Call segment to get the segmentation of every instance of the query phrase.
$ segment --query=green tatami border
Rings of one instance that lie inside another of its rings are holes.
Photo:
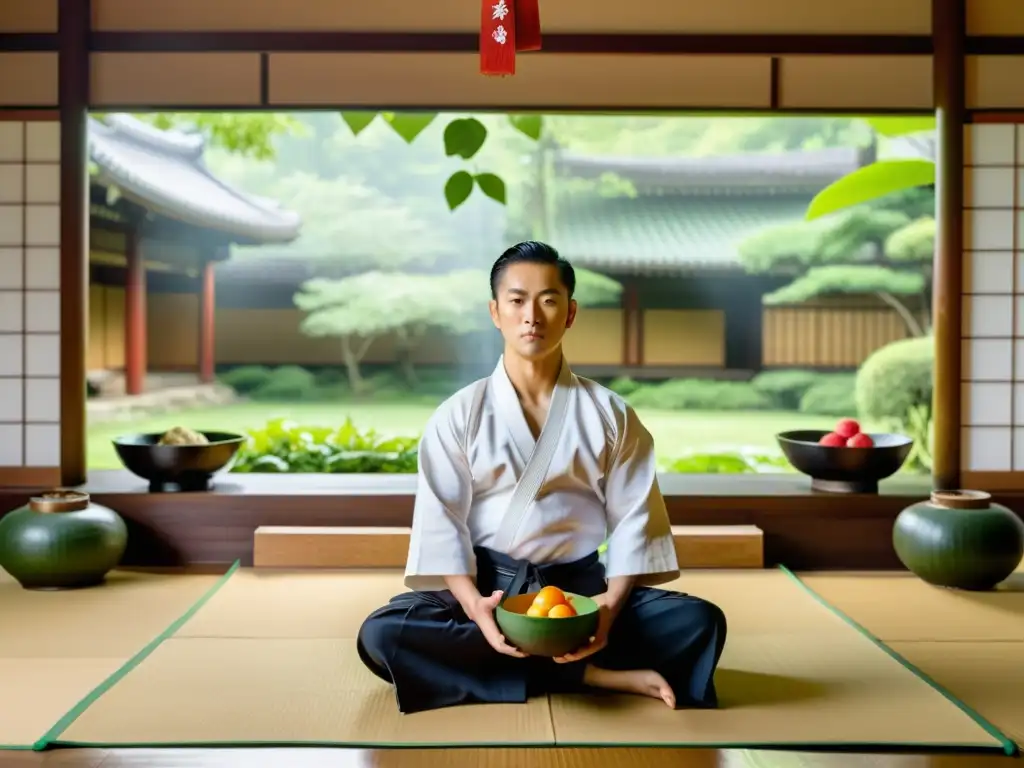
[[[786,566],[780,564],[778,567],[818,603],[842,620],[908,670],[935,690],[974,721],[994,738],[1001,742],[1004,754],[1011,756],[1018,755],[1019,746],[996,726],[962,700],[884,642],[833,604],[828,601]]]
[[[35,751],[40,751],[59,743],[58,739],[61,734],[98,699],[157,649],[163,642],[171,637],[209,601],[230,579],[240,566],[240,560],[236,560],[228,570],[189,608],[152,640],[78,702],[29,748]]]

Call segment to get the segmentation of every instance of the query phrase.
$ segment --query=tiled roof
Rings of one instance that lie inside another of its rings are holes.
[[[702,157],[614,157],[586,156],[562,151],[554,156],[556,202],[552,216],[552,241],[573,264],[608,273],[651,275],[740,268],[738,244],[749,236],[770,227],[803,219],[814,194],[871,159],[864,151],[850,146],[825,150]],[[570,189],[563,181],[570,178],[598,179],[609,172],[632,183],[636,197],[610,197]]]
[[[607,173],[612,173],[631,182],[640,191],[669,191],[702,194],[713,191],[738,190],[812,190],[812,194],[863,165],[872,148],[838,147],[820,150],[693,157],[633,157],[586,155],[567,151],[556,152],[553,159],[555,176],[596,179]]]
[[[115,185],[125,197],[160,215],[195,226],[220,231],[246,243],[286,243],[295,239],[300,232],[301,220],[296,213],[282,209],[273,201],[251,195],[233,187],[213,175],[203,161],[205,141],[201,136],[172,131],[162,131],[127,115],[110,115],[104,123],[90,118],[88,137],[90,157],[98,169],[97,182]]]
[[[563,255],[575,265],[607,273],[652,275],[739,268],[738,245],[745,238],[767,227],[803,219],[810,197],[730,197],[704,198],[689,196],[666,195],[654,197],[586,199],[577,198],[559,205],[554,221],[552,241]]]

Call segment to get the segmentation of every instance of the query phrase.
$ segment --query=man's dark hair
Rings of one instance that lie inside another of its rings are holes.
[[[575,273],[573,267],[566,259],[562,258],[554,247],[545,243],[537,241],[524,241],[509,248],[496,260],[491,270],[490,279],[492,298],[496,299],[501,278],[509,266],[518,263],[530,263],[552,265],[558,269],[561,281],[566,288],[570,299],[573,297],[575,288]]]

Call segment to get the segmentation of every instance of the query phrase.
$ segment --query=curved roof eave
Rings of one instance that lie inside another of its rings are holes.
[[[563,150],[556,152],[553,159],[556,170],[568,177],[597,179],[606,173],[613,173],[644,187],[679,191],[691,189],[706,192],[711,189],[730,190],[775,188],[801,190],[823,188],[864,165],[866,152],[860,147],[834,147],[817,150],[778,152],[755,152],[725,155],[699,156],[603,156]]]
[[[214,176],[202,162],[203,141],[201,137],[181,133],[160,131],[127,115],[113,115],[108,125],[90,118],[88,140],[89,156],[99,169],[98,180],[118,187],[129,199],[164,216],[194,226],[218,231],[248,242],[281,244],[295,240],[301,232],[301,217],[296,213],[279,207],[271,201],[242,192]]]

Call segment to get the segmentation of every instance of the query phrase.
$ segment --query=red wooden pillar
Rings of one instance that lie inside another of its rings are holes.
[[[212,383],[215,378],[215,356],[214,351],[215,329],[215,274],[214,269],[215,261],[206,261],[203,266],[201,277],[199,300],[199,342],[198,365],[199,378],[202,383]]]
[[[125,289],[125,375],[126,395],[136,395],[144,393],[147,367],[147,328],[146,275],[139,235],[133,232],[128,235],[126,248],[127,270]]]

